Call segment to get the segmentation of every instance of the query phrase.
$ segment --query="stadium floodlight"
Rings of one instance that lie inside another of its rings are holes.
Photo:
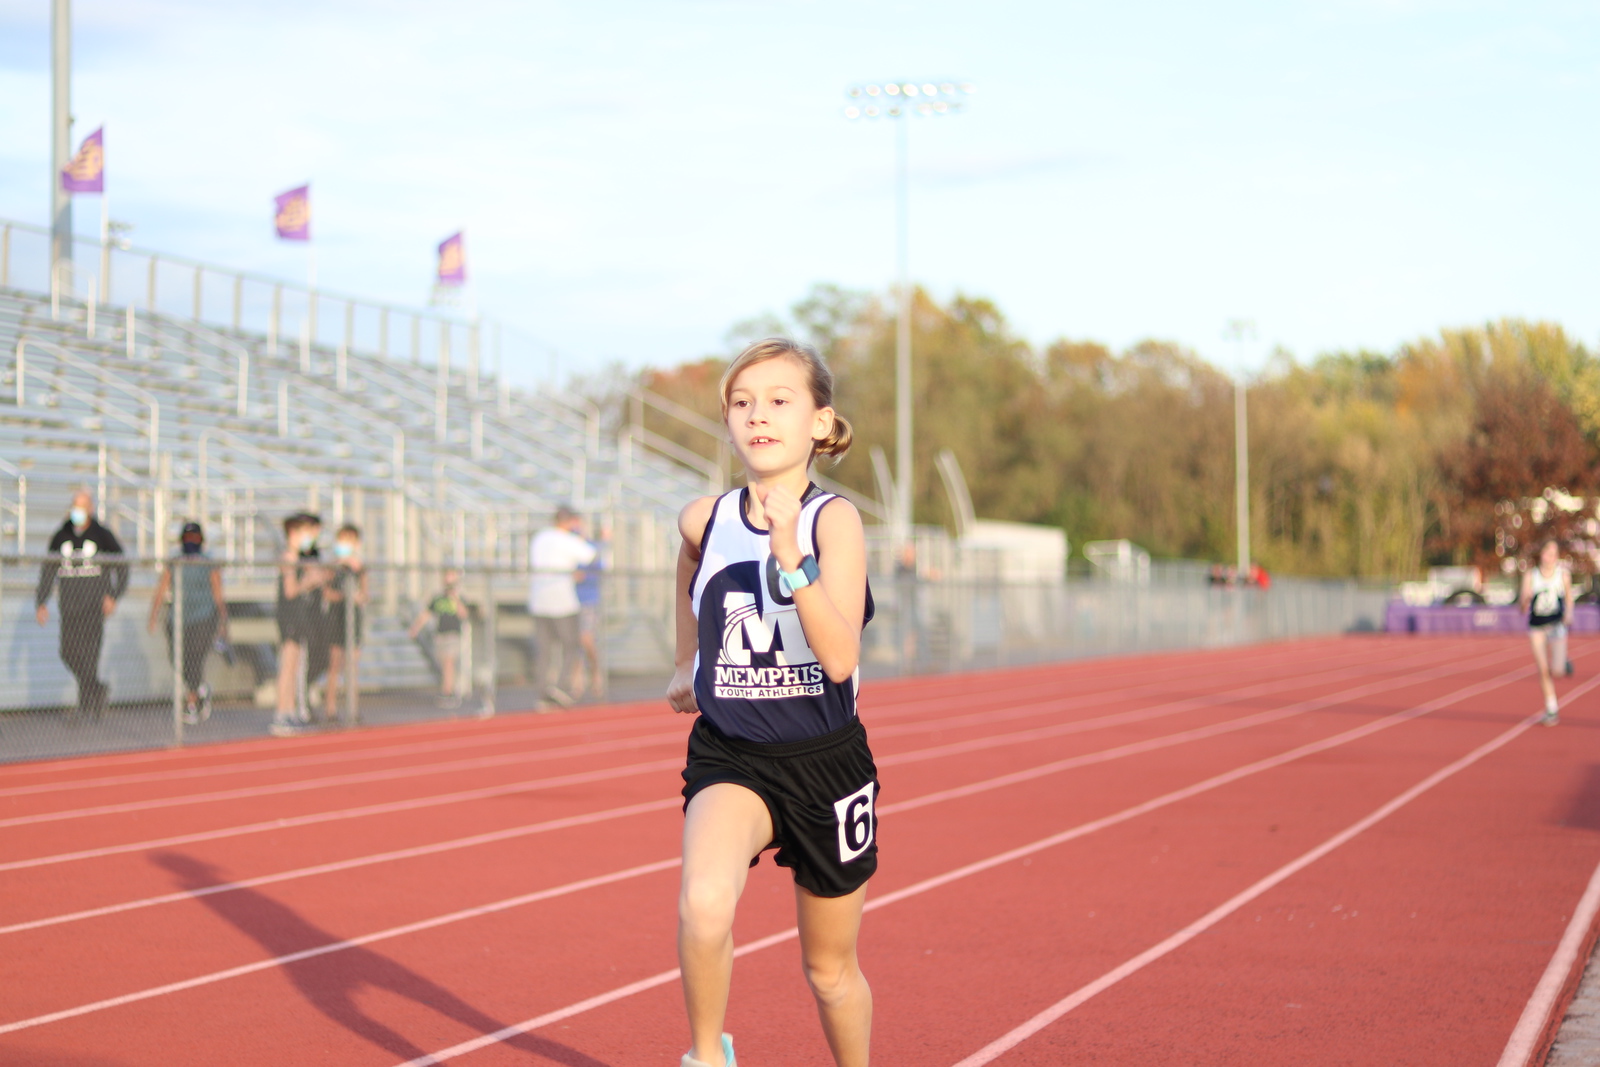
[[[1249,581],[1251,552],[1250,528],[1247,415],[1244,361],[1246,343],[1256,338],[1255,322],[1248,319],[1234,319],[1229,321],[1224,332],[1224,339],[1236,342],[1239,358],[1234,377],[1235,405],[1237,570],[1237,579],[1241,584]]]
[[[910,538],[913,500],[912,411],[911,293],[908,256],[908,128],[906,122],[898,122],[896,142],[897,253],[896,408],[896,443],[895,500],[890,501],[894,542],[898,549]],[[939,82],[916,82],[907,80],[849,86],[844,116],[850,120],[886,118],[905,119],[913,116],[934,117],[959,113],[965,97],[977,91],[971,83],[947,81]]]

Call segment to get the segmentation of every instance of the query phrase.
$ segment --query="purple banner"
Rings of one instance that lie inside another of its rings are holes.
[[[1527,613],[1515,605],[1496,606],[1480,605],[1448,606],[1444,605],[1412,606],[1396,599],[1388,604],[1384,631],[1391,633],[1446,634],[1478,633],[1483,634],[1525,633],[1527,629]],[[1578,632],[1600,632],[1600,605],[1582,603],[1575,606],[1572,630]]]
[[[310,241],[309,184],[288,191],[275,198],[275,224],[278,237],[285,240]]]
[[[466,279],[463,234],[459,232],[444,240],[438,247],[437,284],[444,286],[453,286],[465,284]]]
[[[61,174],[62,190],[71,193],[104,193],[104,164],[103,127],[86,136],[75,155]]]

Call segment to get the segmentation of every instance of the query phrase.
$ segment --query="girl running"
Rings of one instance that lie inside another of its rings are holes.
[[[1570,573],[1561,565],[1559,543],[1552,537],[1541,543],[1535,565],[1523,575],[1520,599],[1522,608],[1528,612],[1530,639],[1545,701],[1543,724],[1552,726],[1558,723],[1558,705],[1552,676],[1566,676],[1572,672],[1567,656],[1567,636],[1574,610]]]
[[[679,514],[682,543],[678,564],[676,672],[666,695],[675,712],[699,714],[688,740],[678,946],[692,1046],[681,1067],[736,1067],[731,1037],[722,1031],[731,981],[734,913],[749,870],[764,850],[776,848],[775,863],[793,870],[802,962],[833,1058],[840,1067],[866,1067],[873,1001],[855,952],[867,881],[876,869],[876,769],[856,708],[861,633],[872,614],[862,523],[853,505],[812,485],[808,472],[816,456],[842,456],[851,445],[851,428],[832,408],[833,375],[812,347],[773,337],[751,345],[734,360],[720,383],[722,409],[732,444],[746,468],[748,488],[696,500]]]

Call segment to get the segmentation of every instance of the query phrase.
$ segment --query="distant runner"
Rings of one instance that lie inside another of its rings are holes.
[[[1552,538],[1541,543],[1535,563],[1523,576],[1520,599],[1521,607],[1528,612],[1530,639],[1545,701],[1543,723],[1553,727],[1559,720],[1557,699],[1552,676],[1569,676],[1573,671],[1568,657],[1567,636],[1574,610],[1570,572],[1561,564],[1559,543]]]

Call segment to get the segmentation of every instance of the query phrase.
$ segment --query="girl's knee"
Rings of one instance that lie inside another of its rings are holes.
[[[802,961],[803,971],[808,984],[816,998],[823,1003],[837,1003],[847,995],[857,982],[862,980],[857,961],[853,954],[834,956],[807,956]]]
[[[731,930],[739,894],[736,887],[720,878],[686,878],[680,891],[679,906],[680,924],[701,936],[716,936]]]

